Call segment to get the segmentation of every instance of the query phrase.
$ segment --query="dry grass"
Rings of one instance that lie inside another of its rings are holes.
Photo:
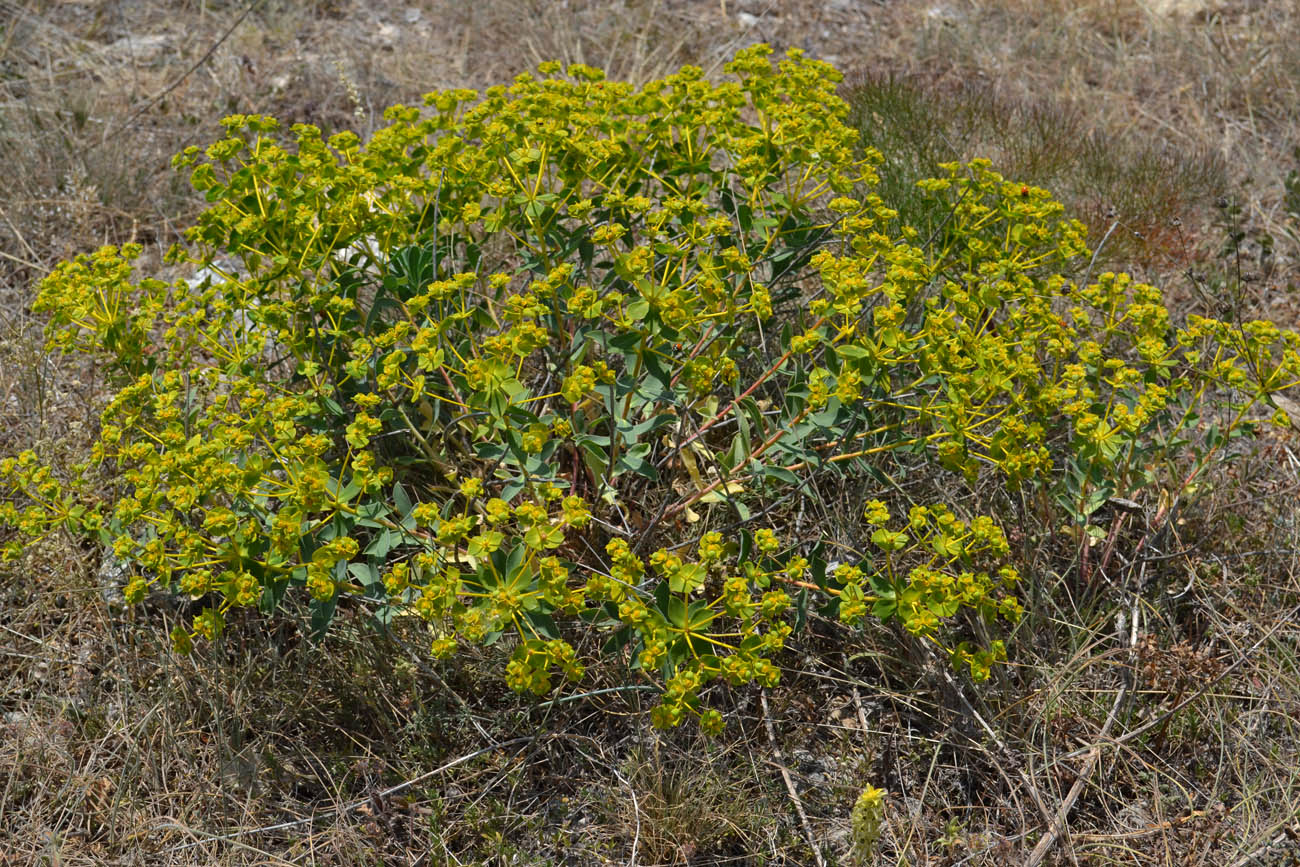
[[[1140,578],[1092,589],[1073,586],[1078,547],[1049,529],[1026,526],[1021,541],[1039,587],[1034,632],[1018,636],[1016,662],[982,695],[959,691],[891,634],[854,633],[815,619],[792,654],[767,718],[752,693],[712,693],[733,723],[719,742],[649,732],[641,695],[612,672],[573,701],[545,706],[501,693],[491,650],[435,670],[422,658],[418,634],[380,640],[349,619],[320,647],[303,640],[294,614],[233,630],[229,641],[182,660],[159,646],[177,612],[161,601],[122,611],[96,551],[67,539],[50,539],[0,578],[0,864],[464,864],[627,863],[635,850],[638,864],[813,864],[764,726],[771,721],[802,808],[831,861],[845,852],[848,808],[868,781],[892,792],[882,861],[917,864],[1021,864],[1096,743],[1104,747],[1055,851],[1059,864],[1280,864],[1300,805],[1300,701],[1295,440],[1282,437],[1222,468]],[[82,454],[98,414],[95,371],[40,351],[40,324],[25,313],[36,280],[59,259],[106,242],[142,241],[155,264],[201,205],[167,166],[172,153],[212,138],[217,117],[238,110],[369,133],[383,107],[436,87],[494,84],[549,56],[606,66],[617,77],[646,80],[688,61],[713,69],[738,46],[759,38],[833,59],[859,86],[853,97],[866,133],[893,155],[886,180],[898,197],[936,160],[991,155],[1006,172],[1054,189],[1099,232],[1120,221],[1106,259],[1160,279],[1184,313],[1238,292],[1247,307],[1294,326],[1300,249],[1286,181],[1300,136],[1300,11],[1287,2],[1198,2],[1185,14],[1135,0],[929,0],[879,5],[815,0],[667,0],[380,3],[192,0],[177,4],[0,1],[0,453],[34,446],[56,464]],[[1219,195],[1241,202],[1244,267],[1215,258],[1226,232]],[[846,493],[818,519],[849,527],[853,498]],[[1097,737],[1115,707],[1113,737]]]
[[[1287,212],[1285,178],[1298,165],[1293,143],[1300,140],[1300,118],[1293,109],[1300,95],[1300,12],[1294,4],[1227,0],[1164,4],[1134,0],[953,0],[898,5],[886,64],[951,88],[990,87],[1014,104],[1056,104],[1082,126],[1079,139],[1100,145],[1100,158],[1118,151],[1111,165],[1120,176],[1136,167],[1120,156],[1134,147],[1153,158],[1152,175],[1177,173],[1191,155],[1203,155],[1224,167],[1225,195],[1241,202],[1251,262],[1253,306],[1259,312],[1284,323],[1296,320],[1295,287],[1300,278],[1296,214]],[[1185,299],[1177,274],[1191,263],[1215,254],[1223,236],[1210,228],[1216,216],[1201,194],[1186,202],[1144,204],[1148,191],[1139,186],[1126,202],[1123,194],[1106,196],[1105,206],[1138,231],[1173,212],[1183,225],[1159,246],[1182,262],[1134,260]],[[1260,262],[1261,236],[1274,240],[1274,262]],[[1063,195],[1088,196],[1088,190],[1065,189]],[[1093,194],[1106,194],[1104,183]]]

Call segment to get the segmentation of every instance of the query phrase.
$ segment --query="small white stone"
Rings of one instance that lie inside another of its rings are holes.
[[[933,4],[925,10],[926,17],[932,20],[944,22],[950,22],[958,20],[962,17],[961,13],[953,8],[943,4]]]
[[[107,50],[114,55],[123,59],[131,59],[140,63],[147,63],[156,60],[168,45],[169,37],[164,34],[146,34],[126,37],[119,39],[107,46]]]

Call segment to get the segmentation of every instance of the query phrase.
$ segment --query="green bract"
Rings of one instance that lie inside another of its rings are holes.
[[[582,629],[607,632],[606,650],[665,684],[654,722],[670,726],[693,714],[709,729],[722,723],[698,698],[708,681],[776,683],[775,655],[812,602],[850,625],[881,618],[944,648],[979,680],[1006,654],[995,624],[1018,620],[1017,575],[1003,531],[989,516],[959,517],[950,503],[913,504],[903,517],[873,499],[862,518],[862,549],[829,566],[820,537],[798,536],[780,520],[828,474],[883,480],[882,458],[900,452],[968,477],[995,471],[1007,485],[1050,492],[1079,523],[1107,499],[1162,485],[1161,466],[1212,394],[1234,394],[1223,430],[1240,430],[1250,406],[1300,379],[1297,335],[1258,323],[1242,327],[1203,319],[1175,329],[1156,289],[1110,273],[1083,287],[1060,275],[1086,255],[1083,231],[1044,190],[1007,183],[984,162],[952,166],[922,188],[947,204],[948,220],[936,227],[907,227],[871,189],[881,154],[857,150],[832,68],[793,52],[775,66],[757,45],[725,67],[734,80],[713,85],[694,67],[636,90],[586,66],[547,65],[503,88],[429,93],[423,109],[396,105],[368,142],[298,124],[287,138],[269,117],[227,117],[227,139],[176,158],[211,204],[169,259],[204,267],[203,281],[134,280],[135,247],[107,248],[59,266],[43,283],[36,308],[49,314],[52,346],[102,356],[117,384],[89,463],[62,483],[29,452],[0,464],[1,519],[33,538],[63,527],[98,536],[138,571],[126,594],[134,602],[155,584],[210,603],[174,643],[216,637],[232,607],[274,608],[288,592],[306,592],[321,630],[342,598],[362,600],[381,621],[416,616],[429,623],[435,655],[513,635],[505,679],[513,689],[545,693],[557,673],[577,679],[585,667],[569,640]],[[87,481],[91,467],[109,469],[120,486],[106,493]]]

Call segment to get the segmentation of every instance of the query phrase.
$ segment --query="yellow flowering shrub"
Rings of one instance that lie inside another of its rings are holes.
[[[1271,326],[1198,320],[1176,328],[1155,289],[1109,272],[1081,285],[1062,275],[1086,262],[1085,233],[1044,190],[1008,183],[985,162],[949,166],[922,188],[947,205],[948,221],[925,236],[872,191],[882,154],[859,149],[829,65],[757,46],[739,52],[717,84],[692,67],[637,89],[584,65],[547,64],[507,86],[429,93],[422,107],[395,105],[370,141],[252,115],[225,118],[226,138],[175,159],[210,204],[168,260],[201,267],[202,281],[136,279],[137,246],[109,247],[62,264],[43,282],[35,308],[48,316],[50,347],[100,357],[115,388],[87,463],[60,477],[30,452],[0,461],[0,520],[29,540],[63,528],[96,537],[137,570],[126,596],[139,601],[154,586],[206,601],[202,613],[172,635],[178,651],[219,635],[232,608],[274,609],[288,592],[304,596],[322,632],[339,604],[364,604],[380,622],[411,616],[429,623],[434,656],[512,635],[504,679],[512,689],[541,694],[585,671],[571,638],[583,629],[607,632],[606,652],[663,684],[654,722],[668,727],[694,715],[707,730],[723,724],[699,699],[709,681],[777,683],[775,656],[814,603],[851,626],[881,619],[940,647],[979,680],[1008,653],[996,626],[1020,618],[1019,580],[1003,530],[991,516],[959,516],[951,503],[913,504],[905,517],[872,500],[862,516],[866,549],[833,566],[818,538],[799,537],[763,504],[806,497],[819,473],[870,479],[881,456],[901,451],[968,478],[993,471],[1007,484],[1049,491],[1071,517],[1158,483],[1158,467],[1217,396],[1227,395],[1224,435],[1248,429],[1251,407],[1300,380],[1298,336]]]

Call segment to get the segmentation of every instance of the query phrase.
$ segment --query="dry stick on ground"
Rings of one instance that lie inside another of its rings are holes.
[[[1233,862],[1229,867],[1249,867],[1253,864],[1262,861],[1262,859],[1278,850],[1279,855],[1282,847],[1286,842],[1296,840],[1300,835],[1300,826],[1291,825],[1287,827],[1281,832],[1272,837],[1260,846]]]
[[[1111,708],[1096,741],[1089,751],[1083,766],[1071,788],[1061,803],[1044,836],[1035,846],[1025,863],[1025,867],[1038,867],[1066,830],[1070,812],[1092,775],[1100,758],[1102,749],[1132,688],[1131,674],[1126,672]],[[1131,653],[1137,637],[1140,593],[1134,589],[1126,631],[1125,619],[1122,613],[1116,616],[1116,635],[1121,644],[1127,647]],[[1139,574],[1145,574],[1144,564]]]
[[[1121,746],[1160,726],[1165,725],[1171,717],[1202,697],[1248,661],[1256,651],[1285,625],[1293,622],[1300,614],[1300,605],[1297,605],[1279,619],[1275,625],[1259,639],[1243,651],[1238,658],[1194,692],[1188,695],[1163,713],[1140,726],[1108,741],[1109,746]],[[1066,761],[1090,754],[1093,749],[1090,747],[1062,755],[1057,761]]]
[[[1204,695],[1231,673],[1242,666],[1253,654],[1261,646],[1280,630],[1282,626],[1294,620],[1300,613],[1300,604],[1280,619],[1269,631],[1243,652],[1240,657],[1196,691],[1159,716],[1113,740],[1111,744],[1117,746],[1129,742],[1156,727],[1164,724],[1175,714]]]
[[[767,734],[772,747],[776,763],[781,773],[788,794],[794,806],[806,838],[818,867],[826,867],[822,854],[812,830],[801,800],[798,795],[789,771],[784,762],[771,719],[767,694],[768,690],[765,686],[760,693],[763,718]]]
[[[1065,829],[1071,810],[1091,776],[1101,755],[1102,748],[1109,735],[1129,690],[1129,685],[1126,681],[1116,693],[1115,699],[1096,742],[1090,751],[1082,769],[1067,795],[1063,800],[1046,834],[1034,848],[1025,863],[1025,867],[1037,867],[1054,846]]]
[[[1037,867],[1055,843],[1064,829],[1069,813],[1096,766],[1102,747],[1106,745],[1119,746],[1166,722],[1176,713],[1206,693],[1230,673],[1239,667],[1261,646],[1286,623],[1300,613],[1299,605],[1249,648],[1235,661],[1194,693],[1175,705],[1167,712],[1118,738],[1108,740],[1108,736],[1129,685],[1124,685],[1119,692],[1094,746],[1088,749],[1084,767],[1058,810],[1057,816],[1051,825],[1047,834],[1037,845],[1025,863],[1025,867]]]
[[[1186,814],[1176,818],[1150,824],[1140,828],[1128,831],[1120,831],[1109,833],[1090,833],[1077,835],[1076,839],[1109,843],[1121,840],[1133,840],[1166,832],[1194,821],[1213,815],[1211,810],[1193,810]]]

